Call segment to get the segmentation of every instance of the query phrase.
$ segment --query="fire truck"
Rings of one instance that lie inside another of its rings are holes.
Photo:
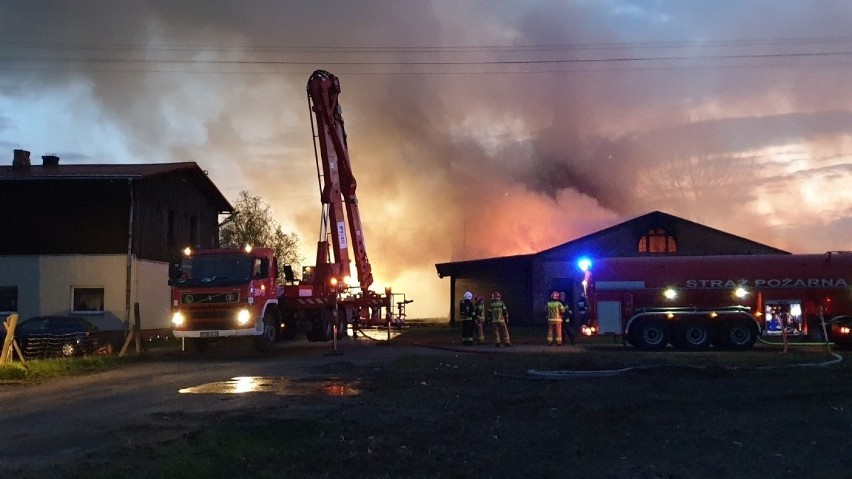
[[[671,345],[682,350],[704,350],[713,345],[723,349],[742,350],[751,348],[758,339],[766,340],[775,335],[793,338],[801,342],[807,339],[829,340],[843,347],[852,346],[852,252],[830,252],[825,254],[640,257],[604,259],[584,262],[582,284],[590,308],[585,333],[590,334],[614,334],[638,349],[656,351]]]
[[[310,76],[306,89],[312,117],[312,126],[322,209],[320,234],[315,265],[302,268],[302,277],[297,280],[290,265],[280,264],[271,248],[263,247],[236,249],[185,250],[182,260],[170,275],[173,334],[183,340],[185,349],[203,352],[211,341],[229,337],[250,337],[259,351],[267,349],[277,340],[291,338],[303,331],[309,341],[326,341],[345,336],[348,324],[400,326],[405,316],[405,306],[413,301],[386,288],[382,294],[369,289],[374,282],[367,254],[356,193],[356,183],[351,167],[344,124],[339,103],[340,85],[338,78],[327,71],[317,70]],[[357,280],[350,278],[350,258],[354,258]],[[394,316],[394,298],[397,310]]]

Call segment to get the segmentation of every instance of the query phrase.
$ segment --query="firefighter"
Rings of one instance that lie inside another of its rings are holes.
[[[475,316],[475,309],[473,301],[473,294],[469,291],[464,293],[464,298],[460,303],[459,311],[462,323],[462,334],[463,340],[462,344],[465,346],[469,346],[473,344],[473,340]]]
[[[502,343],[504,347],[512,347],[511,341],[507,325],[508,323],[508,310],[499,292],[495,291],[491,297],[492,300],[489,306],[489,314],[494,328],[495,336],[495,347],[499,347]]]
[[[476,340],[477,344],[483,344],[485,341],[484,333],[485,313],[485,303],[482,296],[476,295],[474,303],[475,314]]]
[[[565,307],[559,300],[559,292],[554,290],[551,294],[551,300],[546,304],[548,326],[546,339],[547,341],[547,345],[553,345],[562,346],[562,328],[563,314],[565,311]]]
[[[563,304],[564,308],[563,317],[563,335],[567,337],[571,345],[576,344],[576,338],[579,333],[579,323],[578,319],[574,317],[573,312],[570,307],[566,293],[562,292],[559,292],[559,302]]]
[[[580,326],[588,326],[587,322],[588,320],[587,316],[588,314],[588,304],[585,295],[581,295],[578,300],[576,306],[576,318],[579,320]]]

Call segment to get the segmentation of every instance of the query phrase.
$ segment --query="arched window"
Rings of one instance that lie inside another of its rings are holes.
[[[677,245],[675,240],[672,236],[667,234],[665,230],[661,229],[651,229],[639,239],[638,249],[639,253],[649,253],[653,254],[658,253],[675,253],[677,250]]]

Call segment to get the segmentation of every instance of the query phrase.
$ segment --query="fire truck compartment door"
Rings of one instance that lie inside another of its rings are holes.
[[[598,322],[599,334],[622,334],[621,323],[621,301],[599,301],[597,304]]]

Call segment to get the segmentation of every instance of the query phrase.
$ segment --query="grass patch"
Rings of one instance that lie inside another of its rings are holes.
[[[132,358],[119,358],[115,356],[89,356],[80,358],[56,359],[44,359],[28,360],[25,367],[21,362],[16,362],[0,365],[0,381],[35,381],[58,377],[94,372],[116,368]]]
[[[330,442],[334,442],[331,438],[333,426],[320,420],[292,418],[288,419],[263,416],[246,415],[236,418],[228,418],[214,423],[202,431],[190,434],[178,441],[131,448],[115,452],[121,460],[104,460],[98,463],[90,463],[84,472],[80,470],[80,477],[94,478],[133,477],[150,477],[183,479],[219,477],[235,478],[250,477],[258,478],[301,477],[313,477],[310,468],[325,463],[316,454]],[[45,477],[66,477],[67,471],[56,468],[42,472]],[[306,462],[305,458],[317,458],[316,462]]]

